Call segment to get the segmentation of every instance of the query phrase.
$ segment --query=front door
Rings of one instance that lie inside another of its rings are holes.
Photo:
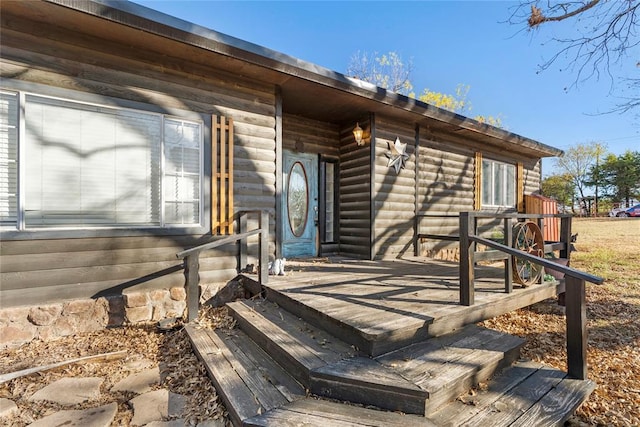
[[[318,186],[317,159],[316,155],[289,152],[285,151],[283,158],[283,184],[284,192],[282,200],[283,204],[282,210],[283,214],[281,219],[283,233],[282,254],[284,258],[311,256],[317,256],[317,245],[316,241],[318,212],[318,197],[317,192]]]

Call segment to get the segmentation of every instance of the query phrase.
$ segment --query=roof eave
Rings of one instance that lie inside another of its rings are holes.
[[[417,114],[430,119],[446,123],[485,138],[517,145],[537,153],[542,157],[551,157],[563,155],[563,151],[511,132],[449,111],[415,99],[389,91],[367,82],[349,77],[321,66],[215,31],[128,1],[112,0],[91,0],[80,2],[73,0],[44,0],[49,2],[168,38],[270,69],[292,76],[337,89],[377,102]]]

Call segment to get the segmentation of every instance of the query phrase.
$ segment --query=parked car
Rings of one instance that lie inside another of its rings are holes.
[[[637,204],[633,206],[622,211],[617,213],[616,216],[621,217],[640,217],[640,204]]]
[[[615,208],[614,208],[609,211],[609,216],[611,217],[626,216],[624,215],[619,215],[625,212],[625,208],[621,207],[617,207]]]

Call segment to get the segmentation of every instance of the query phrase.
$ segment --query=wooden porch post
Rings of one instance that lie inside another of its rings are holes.
[[[587,337],[585,281],[565,274],[566,292],[566,323],[568,375],[572,378],[583,380],[587,379]]]
[[[505,293],[513,293],[513,275],[512,266],[513,260],[512,256],[508,256],[504,261],[505,275]],[[512,231],[513,229],[513,223],[512,218],[504,218],[504,244],[507,246],[512,247],[513,243]]]
[[[470,232],[475,234],[474,217],[468,212],[461,212],[459,217],[460,241],[460,263],[459,267],[460,285],[460,305],[470,306],[474,304],[474,256],[475,246],[469,238]]]
[[[247,239],[241,239],[238,241],[239,247],[239,271],[243,271],[247,265],[247,254],[248,250],[247,243]],[[247,212],[240,212],[238,218],[238,233],[241,234],[247,231]]]
[[[560,237],[560,241],[566,245],[560,252],[560,258],[564,258],[570,261],[570,255],[572,224],[572,217],[568,215],[561,217]]]
[[[187,321],[190,322],[196,319],[198,315],[199,301],[199,252],[187,255],[184,260],[184,266],[186,281],[186,292],[187,314]]]
[[[268,246],[269,224],[269,213],[265,210],[260,211],[259,227],[261,231],[259,241],[259,282],[265,285],[268,281]]]
[[[276,90],[275,133],[276,131],[275,140],[275,199],[275,258],[281,258],[283,234],[281,220],[283,213],[282,201],[284,184],[283,179],[283,108],[282,91],[280,86],[276,86]]]

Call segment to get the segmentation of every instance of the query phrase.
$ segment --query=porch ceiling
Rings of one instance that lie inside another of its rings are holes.
[[[476,121],[380,88],[290,56],[192,24],[133,3],[102,0],[79,2],[71,0],[48,0],[44,2],[5,1],[0,3],[3,14],[49,25],[54,21],[56,26],[79,33],[82,37],[93,37],[107,44],[157,53],[167,60],[167,66],[177,68],[181,71],[188,70],[189,63],[209,68],[213,68],[256,81],[279,86],[282,94],[284,112],[331,123],[350,124],[370,112],[421,125],[432,131],[454,135],[461,139],[495,147],[501,150],[535,158],[561,155],[561,150],[501,129],[482,124]]]

